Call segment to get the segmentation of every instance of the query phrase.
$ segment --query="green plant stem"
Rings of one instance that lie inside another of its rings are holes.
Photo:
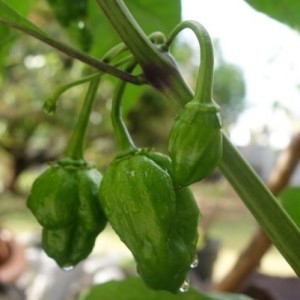
[[[66,152],[66,156],[75,160],[84,160],[84,145],[85,135],[90,115],[99,84],[101,77],[103,73],[99,73],[99,75],[91,80],[84,102],[78,119],[76,123]]]
[[[198,74],[198,78],[195,90],[194,99],[202,103],[211,104],[212,102],[212,94],[213,78],[214,64],[213,49],[211,39],[206,29],[199,23],[195,21],[189,20],[180,23],[176,26],[169,36],[167,41],[165,45],[167,49],[171,46],[170,45],[176,36],[183,30],[188,28],[192,30],[195,34],[198,40],[200,48],[200,62]]]
[[[96,73],[95,73],[75,81],[73,81],[57,88],[50,97],[45,100],[43,107],[44,111],[51,114],[52,113],[54,113],[56,109],[58,99],[64,92],[73,87],[84,83],[90,81],[95,77],[99,76],[99,72],[98,72]]]
[[[125,124],[122,117],[122,98],[127,84],[125,81],[121,81],[118,85],[114,94],[113,101],[112,100],[111,118],[114,131],[115,138],[117,146],[118,157],[124,156],[129,154],[137,150],[133,142]],[[127,69],[129,71],[134,69],[136,63],[130,65]]]
[[[300,230],[287,214],[282,208],[276,199],[257,175],[249,164],[244,159],[234,146],[231,143],[228,138],[224,135],[223,140],[223,158],[219,166],[220,169],[235,190],[239,195],[258,222],[262,227],[267,235],[293,268],[299,277],[300,275],[300,257],[298,249],[300,249]]]
[[[222,159],[220,165],[222,172],[268,235],[272,241],[292,267],[296,273],[300,276],[300,257],[298,249],[300,248],[300,230],[279,205],[276,199],[268,190],[259,178],[238,151],[224,135],[224,150]],[[159,90],[167,97],[173,100],[176,99],[182,106],[193,98],[193,94],[183,80],[179,72],[170,62],[165,59],[165,53],[160,53],[157,51],[153,51],[153,47],[145,40],[145,36],[124,5],[122,1],[118,0],[97,0],[99,4],[124,42],[133,53],[137,60],[141,65],[145,73],[150,63],[155,62],[154,67],[160,62],[157,71],[158,80],[149,80],[153,87]],[[160,56],[160,60],[158,57],[153,58],[149,53]]]
[[[85,53],[73,48],[66,44],[51,38],[44,32],[28,20],[18,13],[13,9],[6,3],[4,1],[0,0],[0,22],[4,25],[18,30],[34,37],[40,40],[63,53],[69,56],[79,60],[95,68],[100,71],[110,74],[127,81],[137,85],[145,83],[145,79],[140,76],[133,76],[106,63],[88,55]]]
[[[109,20],[114,26],[116,28],[118,28],[118,33],[121,37],[127,36],[132,38],[130,43],[124,42],[127,46],[132,52],[141,65],[144,65],[148,63],[151,56],[154,60],[159,59],[160,61],[160,57],[158,54],[158,49],[152,44],[150,39],[149,39],[138,25],[128,10],[123,1],[115,0],[97,0],[98,3],[103,11],[107,16]],[[146,46],[148,50],[148,53],[143,55],[137,49],[145,48]],[[130,22],[125,26],[118,26],[124,20],[129,20]]]
[[[176,66],[172,61],[167,52],[161,52],[158,47],[155,46],[138,25],[123,2],[119,0],[97,0],[98,3],[102,10],[106,15],[112,25],[134,56],[137,61],[141,66],[144,72],[144,75],[148,82],[157,89],[163,92],[171,83],[177,90],[178,94],[180,94],[182,90],[187,88],[185,81],[181,77],[181,75]]]

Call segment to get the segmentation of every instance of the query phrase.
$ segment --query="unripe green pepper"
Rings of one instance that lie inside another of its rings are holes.
[[[200,212],[193,195],[188,187],[180,188],[177,187],[174,179],[171,159],[167,155],[153,151],[149,151],[147,155],[169,174],[173,182],[173,189],[175,193],[176,210],[168,237],[168,262],[170,271],[168,281],[167,279],[164,283],[159,276],[155,276],[152,270],[146,265],[144,265],[144,270],[141,266],[137,266],[140,273],[144,280],[150,287],[158,289],[165,289],[176,293],[186,277],[195,258],[196,252],[196,247],[198,239],[198,226],[201,219]]]
[[[170,133],[168,149],[173,163],[175,180],[179,186],[187,186],[204,178],[210,174],[216,167],[221,159],[223,147],[222,144],[222,134],[221,130],[222,124],[218,105],[212,100],[213,66],[213,52],[211,40],[207,32],[203,26],[196,22],[192,21],[184,21],[177,26],[172,33],[168,43],[172,41],[176,34],[183,29],[188,28],[192,29],[198,38],[201,49],[201,60],[194,99],[185,105],[184,109],[176,120]]]
[[[198,236],[199,211],[192,195],[187,188],[179,189],[174,187],[172,176],[168,170],[171,165],[170,159],[166,156],[156,152],[144,150],[138,150],[133,154],[115,159],[109,166],[104,175],[99,194],[100,202],[110,223],[121,239],[131,251],[137,263],[137,270],[147,285],[154,289],[164,289],[176,293],[185,279],[195,255]]]
[[[164,287],[170,289],[173,283],[170,279],[172,275],[175,271],[169,258],[169,247],[168,238],[171,231],[176,209],[175,194],[173,188],[172,180],[169,174],[151,159],[147,157],[147,154],[143,151],[138,151],[131,155],[115,159],[109,166],[105,173],[100,189],[99,198],[101,204],[110,223],[123,242],[125,243],[132,253],[137,263],[137,268],[140,274],[146,282],[153,288],[158,289]]]
[[[65,227],[71,225],[74,221],[74,216],[76,215],[77,193],[77,185],[76,181],[78,173],[71,168],[66,168],[58,164],[54,164],[38,177],[33,184],[30,194],[27,201],[27,205],[33,213],[40,224],[44,227],[53,229]]]
[[[199,220],[199,211],[191,194],[187,188],[180,189],[175,185],[170,157],[147,149],[137,149],[131,139],[126,127],[121,118],[120,100],[126,83],[121,83],[113,100],[112,111],[112,118],[118,150],[117,156],[109,166],[104,174],[103,180],[99,192],[99,201],[110,223],[121,239],[131,251],[137,263],[137,271],[148,286],[158,290],[167,290],[174,293],[178,292],[180,287],[184,281],[196,254],[196,244],[198,237],[197,229]]]
[[[90,253],[93,247],[96,237],[104,228],[107,221],[98,203],[98,192],[102,176],[96,169],[87,165],[77,166],[67,161],[63,161],[52,166],[37,178],[33,185],[31,193],[26,204],[43,227],[43,247],[46,253],[51,257],[62,267],[76,264]]]
[[[182,113],[176,120],[171,130],[168,149],[173,163],[176,182],[179,186],[187,186],[208,176],[216,167],[222,155],[222,145],[221,118],[218,109],[215,105],[206,105],[198,103],[198,101],[193,100],[186,105]]]
[[[71,269],[78,263],[87,257],[91,252],[94,246],[96,238],[100,231],[98,230],[91,231],[86,228],[79,222],[68,227],[60,229],[51,229],[43,228],[42,237],[42,242],[44,251],[46,252],[48,256],[53,258],[59,266],[67,270]]]
[[[87,256],[92,250],[97,236],[105,227],[107,220],[98,201],[98,191],[103,176],[93,167],[86,163],[83,157],[84,139],[87,126],[93,103],[100,80],[101,74],[90,78],[90,85],[68,146],[65,158],[52,165],[35,180],[30,194],[27,201],[27,205],[43,228],[42,242],[45,252],[51,257],[62,267],[68,269],[76,264]],[[55,101],[51,104],[55,105]]]
[[[172,164],[170,157],[164,154],[157,152],[153,151],[149,151],[147,155],[169,174],[172,179],[173,183],[173,189],[175,193],[176,201],[176,211],[172,228],[175,235],[179,236],[183,239],[186,244],[190,246],[190,254],[189,259],[191,263],[194,258],[196,244],[198,240],[198,232],[197,228],[199,223],[201,219],[200,211],[196,204],[196,201],[189,187],[185,187],[181,188],[177,187],[174,176],[174,172]]]

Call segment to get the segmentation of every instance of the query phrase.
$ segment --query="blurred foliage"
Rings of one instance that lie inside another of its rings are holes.
[[[3,70],[3,75],[0,80],[0,93],[2,101],[0,103],[0,146],[2,150],[1,161],[9,161],[5,164],[8,169],[5,173],[5,185],[11,190],[16,191],[16,181],[19,175],[25,170],[56,159],[61,156],[66,146],[67,140],[74,124],[86,90],[87,85],[74,88],[66,92],[60,99],[56,115],[50,116],[41,111],[43,102],[60,84],[64,84],[79,78],[88,71],[82,64],[71,60],[65,56],[53,51],[48,47],[37,41],[24,35],[15,41],[5,61],[5,66]],[[109,117],[102,118],[102,114],[108,114],[107,100],[111,95],[111,85],[105,81],[101,88],[95,106],[95,110],[92,115],[88,135],[88,146],[92,147],[94,153],[99,152],[97,140],[101,134],[106,135],[107,130],[111,137],[111,131],[108,127]],[[49,31],[57,32],[56,24],[49,22]],[[103,121],[100,132],[99,124]]]
[[[299,13],[300,9],[300,2],[297,0],[286,0],[282,1],[264,0],[245,0],[247,3],[257,10],[266,14],[270,17],[275,19],[299,31],[300,29],[300,17]]]
[[[180,293],[175,295],[165,291],[155,291],[150,289],[145,286],[143,282],[139,278],[135,277],[131,277],[121,281],[112,281],[102,284],[95,286],[88,291],[83,292],[79,299],[82,300],[92,300],[101,299],[112,300],[116,299],[121,300],[140,300],[142,294],[144,300],[174,300],[178,299],[183,300],[251,300],[251,298],[242,295],[238,295],[221,293],[212,293],[204,294],[199,292],[192,288],[184,293]]]
[[[65,32],[65,39],[74,46],[77,46],[95,56],[100,57],[109,49],[121,41],[120,39],[102,12],[97,1],[78,0],[58,0],[39,1],[29,0],[25,1],[13,0],[7,0],[6,3],[17,12],[24,16],[28,16],[29,20],[48,33],[48,29],[47,22],[43,22],[44,17],[41,11],[47,10],[52,21],[56,20],[55,24],[59,26],[61,33]],[[152,1],[136,0],[124,0],[125,3],[145,32],[149,34],[155,31],[160,31],[167,34],[180,21],[181,15],[181,0],[175,0],[171,1],[167,0],[156,0]],[[7,29],[1,25],[0,32],[0,41],[7,37]],[[55,34],[51,36],[57,37]]]
[[[221,109],[221,116],[222,114],[225,130],[230,125],[234,123],[241,112],[244,108],[245,86],[243,75],[241,69],[237,66],[233,64],[222,61],[217,67],[214,74],[214,80],[213,97],[216,102],[220,105]]]
[[[136,103],[128,113],[127,115],[128,125],[130,131],[136,143],[140,147],[152,147],[162,152],[167,152],[167,142],[170,130],[176,114],[176,110],[173,103],[167,102],[162,96],[149,87],[141,96]]]
[[[299,198],[300,192],[300,187],[296,186],[291,186],[284,189],[283,190],[279,195],[278,200],[279,198],[279,202],[289,215],[295,223],[299,226],[300,226],[300,201],[299,203],[300,197]]]

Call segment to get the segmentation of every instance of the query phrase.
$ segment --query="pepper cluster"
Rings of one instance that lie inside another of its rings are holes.
[[[200,24],[193,22],[182,22],[173,32],[164,46],[168,47],[176,34],[182,29],[188,27],[195,31],[203,48],[201,52],[202,63],[199,70],[199,77],[194,100],[187,104],[183,111],[176,120],[170,134],[169,145],[169,156],[152,150],[136,147],[122,118],[121,102],[127,82],[121,81],[114,95],[111,116],[117,148],[117,155],[108,167],[103,176],[83,160],[83,142],[92,103],[101,77],[93,77],[83,108],[69,145],[66,158],[51,166],[35,181],[27,204],[43,228],[43,246],[48,255],[54,258],[61,267],[73,266],[86,257],[92,251],[96,237],[104,228],[108,221],[121,239],[131,251],[137,263],[137,271],[149,287],[159,290],[167,290],[174,293],[179,291],[195,258],[198,235],[198,227],[201,215],[194,198],[188,186],[205,177],[216,167],[222,154],[221,124],[218,108],[211,98],[212,74],[212,52],[210,39]],[[137,63],[131,59],[127,71],[131,72]],[[112,52],[124,51],[124,46],[114,48]],[[54,107],[53,98],[50,106]]]
[[[171,161],[168,156],[147,149],[138,149],[133,153],[127,156],[117,157],[110,165],[105,173],[100,189],[99,198],[101,204],[110,223],[121,239],[131,251],[137,263],[137,270],[148,286],[154,289],[162,289],[177,292],[184,281],[192,263],[195,257],[195,252],[198,235],[197,229],[200,218],[199,211],[192,194],[188,188],[177,189],[173,179]]]

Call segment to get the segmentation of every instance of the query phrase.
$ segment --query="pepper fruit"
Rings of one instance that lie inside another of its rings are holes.
[[[27,205],[39,222],[43,227],[42,241],[45,252],[51,257],[62,267],[69,266],[73,266],[86,257],[92,250],[96,237],[105,227],[107,220],[98,203],[98,190],[103,176],[94,168],[87,165],[77,166],[63,161],[53,165],[40,175],[34,183],[30,194],[27,201]]]
[[[34,183],[30,194],[27,200],[27,205],[39,222],[43,227],[42,240],[43,247],[46,253],[56,261],[59,266],[68,269],[76,264],[89,255],[93,248],[97,236],[105,227],[107,220],[98,201],[98,191],[103,176],[93,167],[86,162],[83,157],[84,139],[87,126],[92,107],[100,80],[101,74],[92,77],[86,97],[69,143],[65,158],[52,165],[37,178]]]
[[[213,105],[205,105],[193,100],[185,105],[183,112],[181,114],[176,120],[172,128],[169,139],[169,146],[168,144],[169,153],[173,163],[176,182],[179,186],[187,186],[196,182],[208,176],[216,167],[222,155],[222,145],[221,118],[217,108]]]
[[[99,192],[99,201],[112,227],[131,251],[137,263],[137,270],[144,281],[150,288],[167,290],[174,293],[178,292],[185,279],[195,255],[198,236],[197,230],[199,219],[199,212],[192,195],[187,188],[179,189],[175,186],[172,174],[172,165],[170,159],[165,155],[146,149],[137,149],[134,144],[121,117],[121,99],[126,83],[122,82],[113,99],[112,112],[112,119],[117,145],[118,153],[116,157],[108,167],[104,175]]]
[[[202,216],[201,215],[195,199],[189,187],[178,188],[176,185],[172,163],[170,157],[159,152],[149,151],[148,155],[157,163],[168,172],[173,182],[173,189],[175,193],[176,205],[176,210],[172,225],[169,241],[169,247],[171,250],[169,253],[173,266],[177,271],[173,273],[172,279],[178,291],[178,284],[183,282],[195,258],[196,248],[199,235],[198,234],[198,226]],[[177,292],[174,288],[173,292]]]
[[[187,245],[188,244],[192,245],[189,259],[191,262],[194,258],[196,244],[198,240],[198,233],[197,228],[199,223],[201,219],[201,215],[199,209],[196,204],[196,201],[189,187],[179,188],[178,186],[177,188],[174,176],[174,172],[171,160],[169,156],[158,152],[150,151],[148,153],[149,157],[167,171],[172,179],[173,183],[173,189],[175,193],[176,199],[176,215],[174,219],[173,228],[174,233],[180,235]]]
[[[218,105],[212,100],[213,66],[213,52],[211,40],[207,32],[203,26],[197,22],[193,21],[184,21],[175,28],[166,44],[170,44],[173,39],[180,30],[187,28],[192,29],[198,38],[201,49],[201,60],[194,99],[185,105],[184,109],[180,115],[176,119],[170,133],[168,149],[174,168],[174,174],[176,183],[180,186],[187,186],[204,178],[210,174],[217,166],[222,156],[222,131],[221,133],[222,124]]]
[[[147,285],[154,289],[164,289],[176,293],[185,279],[195,256],[198,234],[197,229],[199,222],[199,210],[191,193],[188,188],[179,189],[174,186],[173,179],[166,166],[172,163],[168,157],[159,153],[142,149],[123,157],[117,157],[109,166],[105,172],[99,193],[100,202],[109,221],[115,231],[131,251],[137,263],[137,270]]]
[[[125,243],[132,253],[137,263],[137,267],[138,271],[143,278],[152,288],[160,288],[167,285],[167,281],[172,281],[171,277],[174,271],[169,260],[168,237],[171,230],[176,207],[175,198],[175,194],[173,190],[172,181],[168,173],[147,156],[143,151],[138,151],[129,156],[118,158],[111,163],[105,172],[104,176],[100,189],[99,196],[100,202],[110,223],[123,242]]]

